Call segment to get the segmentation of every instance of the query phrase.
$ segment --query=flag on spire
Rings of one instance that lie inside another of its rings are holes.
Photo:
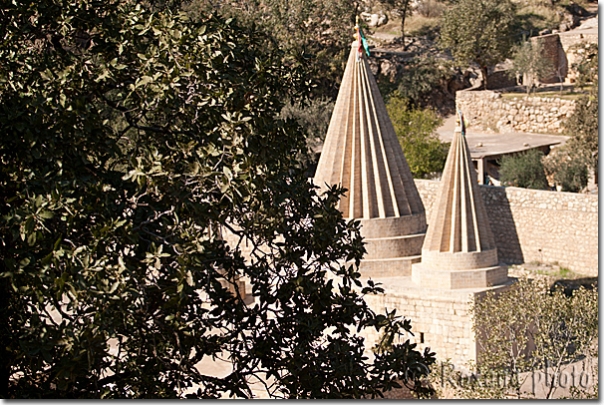
[[[360,25],[359,22],[359,18],[357,15],[356,20],[356,24],[355,29],[357,30],[358,52],[360,54],[362,54],[364,48],[364,50],[369,58],[370,54],[368,43],[364,35]]]

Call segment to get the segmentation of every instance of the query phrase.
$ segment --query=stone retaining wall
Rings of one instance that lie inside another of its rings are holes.
[[[509,264],[514,264],[536,262],[551,263],[555,262],[576,272],[592,276],[598,276],[598,195],[546,191],[507,187],[479,186],[496,242],[500,261]],[[429,226],[432,207],[440,185],[439,181],[421,180],[414,180],[425,207]]]
[[[501,94],[493,91],[457,91],[456,96],[456,105],[463,113],[468,126],[479,129],[497,132],[521,132],[554,134],[563,133],[562,122],[573,114],[576,101],[557,98],[544,98],[532,96],[528,98],[522,95],[511,99],[503,98]]]

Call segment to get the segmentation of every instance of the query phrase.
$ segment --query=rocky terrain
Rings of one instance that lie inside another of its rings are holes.
[[[435,66],[441,74],[436,87],[422,104],[428,105],[440,112],[444,116],[451,114],[455,108],[455,92],[466,88],[477,87],[481,86],[481,76],[477,67],[470,67],[464,70],[453,67],[451,55],[438,49],[435,39],[428,36],[420,37],[406,37],[404,45],[399,34],[378,29],[384,24],[388,23],[388,16],[381,10],[363,13],[362,16],[373,32],[368,33],[368,38],[371,48],[370,66],[372,71],[378,80],[394,86],[398,83],[406,71],[429,61]],[[597,30],[597,3],[589,3],[589,7],[583,8],[573,3],[561,16],[561,22],[558,30],[544,30],[539,34],[561,33],[570,34],[576,30]],[[511,62],[509,60],[493,68],[494,72],[507,69]]]

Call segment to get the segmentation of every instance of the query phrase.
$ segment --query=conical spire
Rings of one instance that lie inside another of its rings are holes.
[[[507,268],[498,266],[497,250],[477,181],[476,175],[465,136],[465,128],[462,115],[459,111],[457,124],[442,177],[440,189],[433,207],[431,219],[422,250],[422,263],[413,266],[413,281],[433,287],[437,286],[448,288],[484,287],[504,282],[507,278]]]
[[[345,217],[362,219],[394,217],[424,213],[424,209],[404,155],[397,139],[376,82],[370,71],[364,55],[358,51],[358,46],[356,41],[352,47],[338,96],[314,179],[317,185],[324,188],[326,184],[340,184],[350,191],[340,202],[340,207]]]
[[[380,268],[380,273],[393,275],[390,271],[398,266],[397,275],[402,267],[394,261],[405,257],[405,273],[410,276],[410,257],[418,261],[426,225],[425,210],[387,112],[376,82],[366,61],[359,32],[358,40],[353,43],[338,96],[314,179],[314,183],[324,190],[327,185],[340,185],[348,190],[338,204],[345,218],[361,219],[361,231],[366,238],[368,252],[365,261],[365,275],[369,271],[367,266],[371,263]],[[384,259],[393,261],[384,265]]]

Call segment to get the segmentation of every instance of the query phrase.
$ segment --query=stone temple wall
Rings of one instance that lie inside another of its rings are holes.
[[[436,294],[432,291],[421,290],[416,288],[408,288],[406,291],[395,292],[387,289],[386,294],[370,295],[365,296],[365,300],[372,309],[379,313],[383,313],[397,309],[396,314],[411,320],[412,334],[408,334],[395,343],[400,343],[407,339],[418,345],[417,349],[423,351],[427,346],[436,353],[438,361],[450,360],[454,364],[458,366],[466,366],[471,362],[476,362],[476,357],[477,346],[474,333],[472,329],[471,307],[474,299],[474,294],[459,294],[453,295],[448,291],[441,291]],[[366,347],[371,347],[379,342],[380,334],[373,328],[369,328],[360,333],[366,340]],[[411,283],[410,279],[401,278],[398,282],[409,287]]]
[[[456,96],[456,105],[463,113],[469,128],[499,132],[520,132],[554,134],[563,134],[562,122],[572,115],[575,107],[575,101],[562,99],[554,97],[544,98],[532,96],[528,98],[522,95],[510,99],[503,98],[501,94],[493,91],[457,91]]]
[[[576,272],[591,276],[598,276],[598,195],[523,189],[510,187],[479,186],[481,191],[498,250],[500,261],[510,264],[537,262],[550,263],[556,262],[560,265]],[[439,181],[421,180],[414,180],[425,207],[428,224],[430,224],[432,207],[440,185]]]

